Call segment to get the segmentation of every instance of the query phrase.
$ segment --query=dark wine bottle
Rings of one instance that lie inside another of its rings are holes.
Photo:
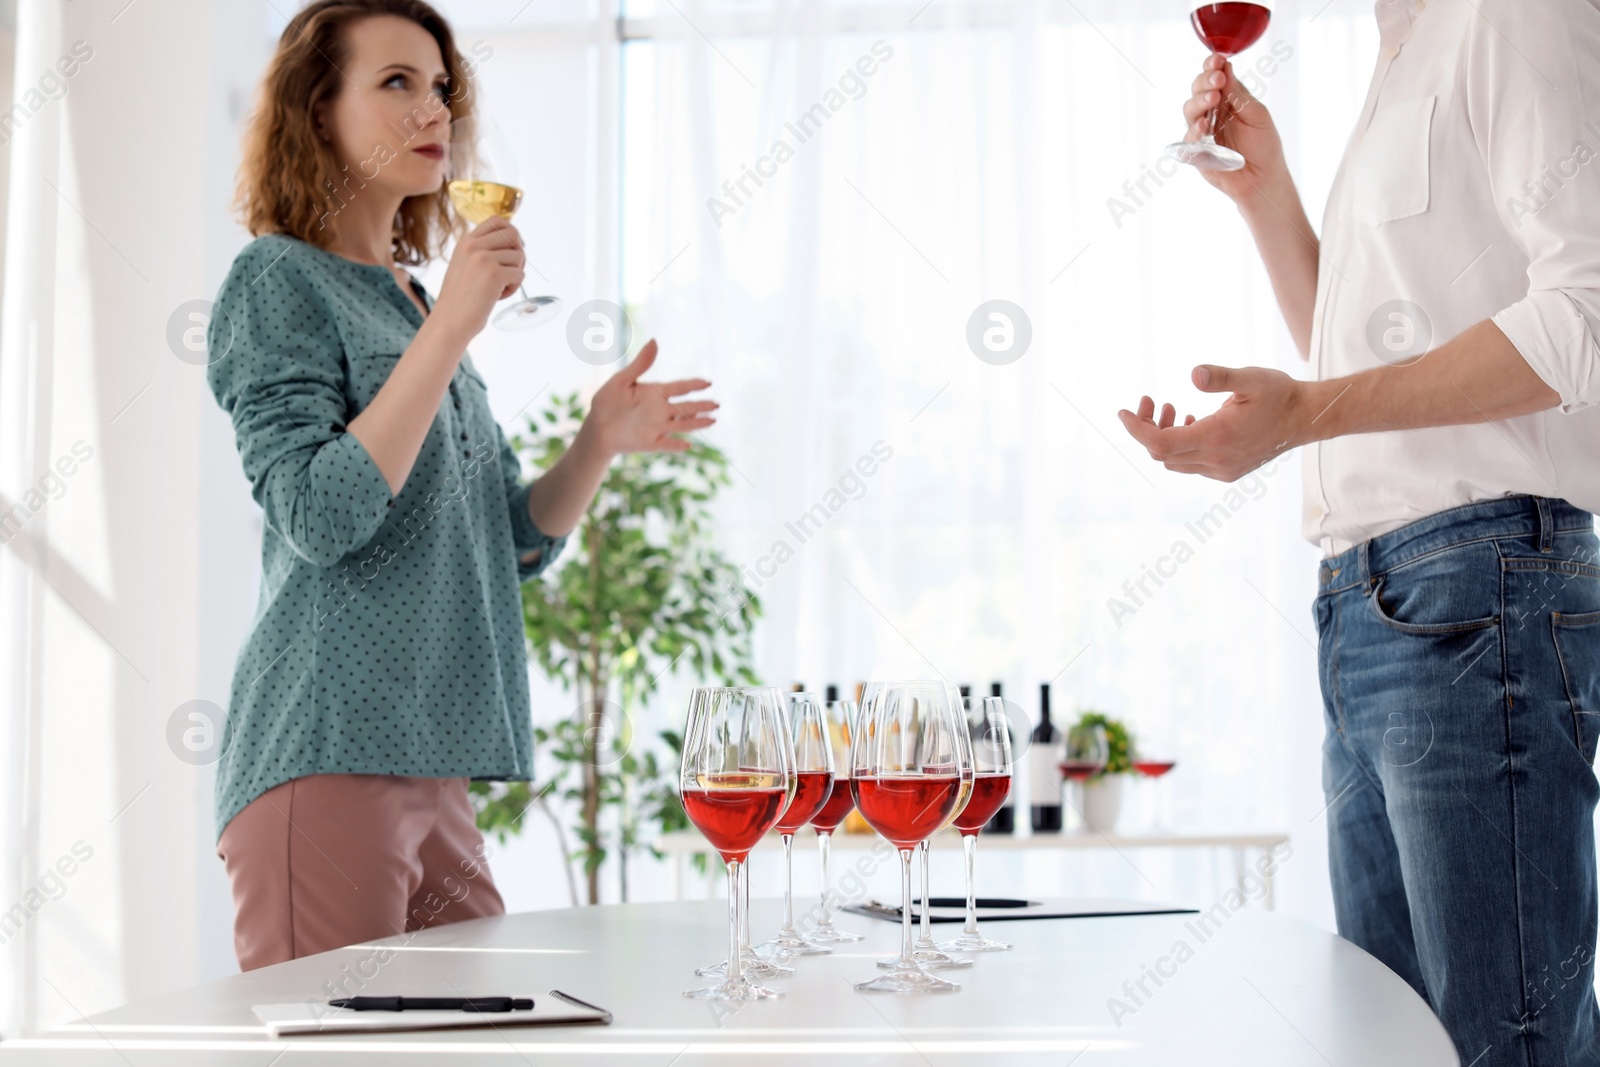
[[[1049,683],[1040,685],[1040,718],[1031,735],[1031,743],[1027,756],[1029,776],[1031,827],[1036,832],[1060,832],[1063,826],[1063,815],[1059,766],[1062,735],[1051,719]]]
[[[1009,792],[1002,806],[982,828],[981,833],[1002,834],[1014,834],[1015,824],[1014,794]],[[1002,682],[995,681],[991,685],[991,697],[1002,697]],[[1016,739],[1007,723],[1007,732],[1010,736],[1014,749]]]

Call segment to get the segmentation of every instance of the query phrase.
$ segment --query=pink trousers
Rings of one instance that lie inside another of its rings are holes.
[[[488,847],[476,826],[464,778],[328,774],[303,777],[272,788],[248,804],[225,828],[217,847],[229,877],[236,908],[235,949],[242,971],[358,943],[459,920],[504,914],[505,908],[486,863]]]

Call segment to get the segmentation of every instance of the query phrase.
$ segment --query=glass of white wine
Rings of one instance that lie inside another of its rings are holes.
[[[490,120],[463,118],[451,122],[451,173],[446,190],[456,211],[468,224],[475,227],[493,215],[510,219],[521,204],[523,191],[518,181],[516,164],[502,131]],[[499,329],[521,330],[551,322],[557,317],[561,304],[559,297],[547,295],[529,296],[522,286],[519,298],[495,314],[493,321]]]

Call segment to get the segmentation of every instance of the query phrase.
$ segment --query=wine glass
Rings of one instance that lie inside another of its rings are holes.
[[[741,912],[745,910],[739,875],[750,850],[779,819],[797,792],[793,747],[782,694],[775,688],[702,687],[692,690],[680,774],[680,795],[686,815],[722,856],[728,873],[730,924],[730,955],[722,983],[684,993],[698,999],[743,1001],[781,996],[781,992],[752,983],[741,971]]]
[[[931,937],[931,890],[930,867],[931,835],[918,844],[922,892],[919,934],[914,946],[913,956],[923,967],[958,968],[972,966],[972,960],[953,956],[943,950]],[[962,749],[961,764],[963,768],[961,790],[950,815],[935,832],[941,831],[956,821],[969,804],[975,784],[970,739],[963,728],[958,734],[957,741]],[[964,727],[966,700],[955,686],[946,684],[946,689],[951,706],[961,718]],[[898,959],[891,957],[877,961],[880,967],[893,968]]]
[[[823,706],[829,742],[833,749],[835,779],[828,798],[811,821],[817,835],[820,858],[821,884],[820,918],[815,929],[807,931],[807,940],[821,944],[860,941],[864,935],[837,929],[831,919],[829,863],[831,836],[854,806],[850,785],[850,748],[857,717],[857,705],[852,700],[830,700]]]
[[[1109,761],[1109,745],[1105,727],[1098,723],[1079,723],[1067,731],[1063,747],[1064,757],[1058,766],[1065,779],[1078,785],[1079,795],[1078,811],[1080,832],[1091,830],[1084,815],[1085,792],[1088,779],[1105,769]]]
[[[835,779],[835,767],[827,720],[822,703],[813,693],[795,692],[789,697],[789,716],[797,782],[794,798],[776,825],[783,845],[785,881],[784,920],[777,937],[756,948],[779,958],[798,956],[831,954],[832,949],[802,938],[793,923],[792,858],[792,841],[794,833],[812,819],[831,796]]]
[[[1190,0],[1190,21],[1201,41],[1215,54],[1230,58],[1254,44],[1265,32],[1271,17],[1271,0],[1215,2],[1208,0]],[[1197,142],[1182,141],[1166,146],[1165,151],[1169,157],[1203,170],[1236,171],[1246,166],[1245,158],[1238,152],[1217,143],[1214,137],[1217,107],[1208,112],[1205,135]]]
[[[989,697],[968,707],[966,721],[973,753],[975,779],[972,798],[954,822],[962,837],[966,868],[966,919],[962,935],[938,945],[942,949],[963,952],[1010,950],[1013,945],[983,937],[977,927],[975,884],[975,852],[979,831],[1005,802],[1011,788],[1013,764],[1008,717],[1002,697]]]
[[[1168,827],[1164,807],[1165,791],[1160,780],[1176,766],[1176,760],[1172,759],[1167,742],[1158,734],[1152,742],[1141,730],[1141,738],[1135,743],[1131,766],[1148,784],[1148,792],[1150,796],[1150,811],[1149,828],[1156,832],[1164,832]]]
[[[451,122],[451,173],[446,190],[456,211],[468,224],[475,226],[496,215],[510,220],[524,198],[515,160],[502,130],[490,120],[467,117]],[[521,298],[496,313],[493,319],[496,327],[507,330],[521,330],[555,321],[561,302],[557,296],[530,296],[520,287]]]
[[[944,682],[895,682],[872,688],[862,708],[851,755],[851,786],[856,806],[870,826],[897,847],[902,863],[902,945],[899,959],[888,973],[854,987],[861,992],[953,992],[961,986],[926,972],[914,957],[911,912],[911,861],[913,848],[950,819],[962,791],[964,770],[970,779],[970,761],[962,767],[964,722]]]

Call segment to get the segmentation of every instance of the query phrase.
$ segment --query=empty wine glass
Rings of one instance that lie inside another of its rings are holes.
[[[782,996],[782,992],[752,983],[741,971],[741,914],[744,902],[739,873],[751,849],[777,822],[793,798],[796,788],[793,748],[782,694],[774,687],[748,688],[717,687],[693,689],[684,739],[679,788],[685,813],[723,858],[728,873],[730,955],[722,983],[684,993],[686,997],[741,1001]]]
[[[817,835],[820,860],[821,899],[819,905],[819,919],[814,930],[808,930],[806,936],[809,941],[821,944],[860,941],[863,935],[839,929],[832,923],[831,888],[829,873],[830,844],[832,835],[854,806],[850,785],[850,747],[858,712],[855,702],[847,700],[829,700],[824,707],[829,742],[832,747],[835,766],[835,780],[828,799],[811,821]]]
[[[979,831],[1002,806],[1010,792],[1013,764],[1008,716],[1002,698],[988,697],[979,702],[969,702],[966,719],[973,755],[975,778],[972,798],[954,823],[962,836],[966,871],[966,918],[962,935],[939,944],[942,949],[955,952],[1002,951],[1011,949],[1013,945],[981,936],[977,926],[975,879],[975,853]]]
[[[930,974],[914,958],[911,913],[911,861],[913,848],[951,818],[965,781],[971,778],[970,752],[964,750],[965,725],[945,683],[939,682],[888,683],[872,689],[863,706],[851,755],[852,789],[857,808],[870,826],[896,846],[902,862],[902,946],[899,958],[890,972],[854,987],[863,992],[952,992],[960,985]]]
[[[446,190],[456,211],[468,224],[476,226],[494,215],[509,219],[515,214],[523,199],[523,185],[515,157],[503,132],[495,122],[474,117],[465,117],[451,122],[451,173]],[[560,308],[560,299],[550,295],[530,296],[520,287],[521,298],[495,314],[493,320],[497,327],[506,330],[520,330],[554,321]]]
[[[794,833],[814,817],[831,795],[835,778],[833,752],[822,702],[813,693],[795,692],[789,698],[789,715],[797,782],[794,798],[777,823],[784,854],[785,891],[783,924],[777,937],[757,947],[757,951],[780,957],[830,954],[832,949],[801,938],[793,923],[792,842]]]

